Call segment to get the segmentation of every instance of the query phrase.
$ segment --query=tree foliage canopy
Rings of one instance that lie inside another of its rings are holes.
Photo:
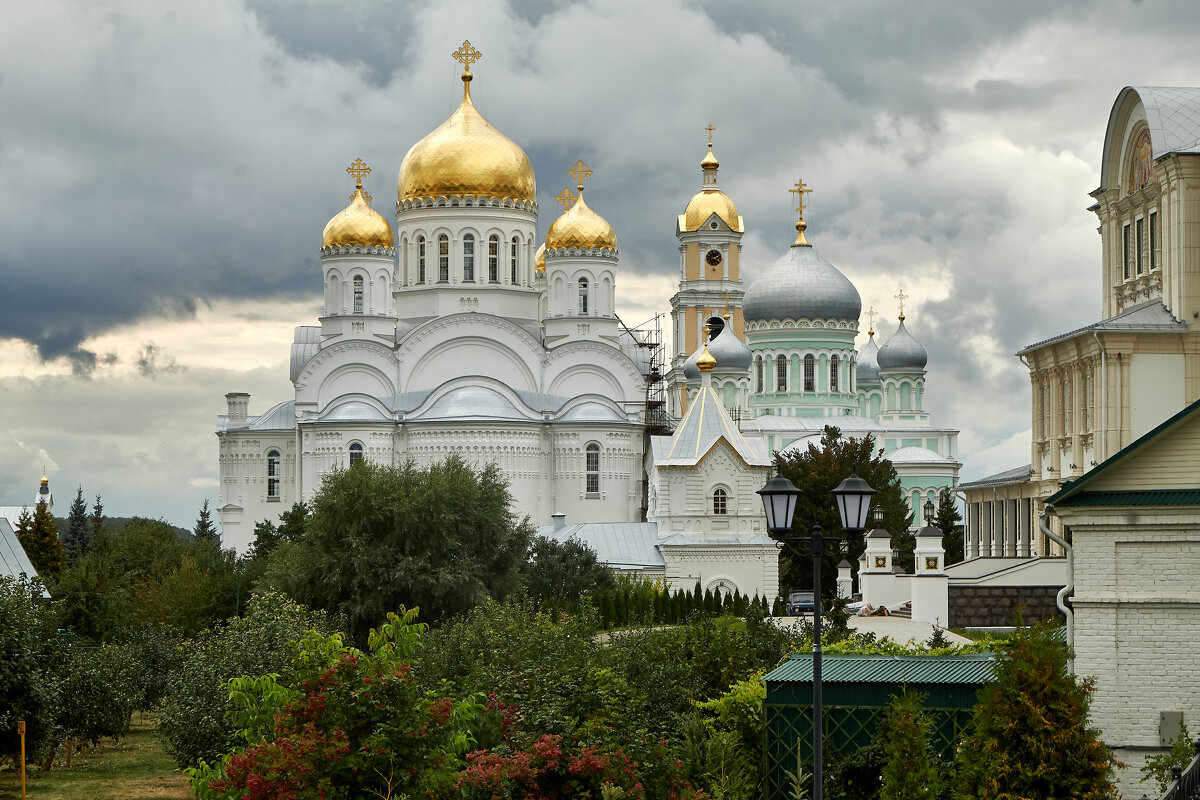
[[[61,576],[67,565],[66,552],[58,537],[58,529],[57,524],[45,503],[38,502],[31,516],[25,508],[18,519],[17,536],[35,570],[49,585],[53,585]]]
[[[80,486],[69,510],[67,529],[63,537],[68,563],[73,564],[91,549],[92,527],[89,521],[87,505],[83,497],[82,487]]]

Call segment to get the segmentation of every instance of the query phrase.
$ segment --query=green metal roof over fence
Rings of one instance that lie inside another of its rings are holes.
[[[1061,506],[1153,506],[1200,505],[1200,489],[1174,489],[1168,490],[1087,491],[1073,495],[1057,504]]]
[[[906,655],[900,656],[827,654],[822,659],[822,683],[868,683],[918,685],[926,684],[949,685],[979,685],[990,680],[996,655],[990,653],[936,656]],[[813,679],[812,654],[797,654],[764,677],[767,684],[789,682],[811,683]]]

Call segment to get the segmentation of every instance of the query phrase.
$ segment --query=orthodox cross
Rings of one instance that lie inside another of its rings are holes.
[[[905,300],[910,299],[910,296],[906,295],[901,288],[899,293],[893,297],[899,301],[899,321],[903,322],[905,318],[904,313],[904,304]]]
[[[556,197],[556,199],[563,208],[564,213],[571,208],[577,196],[568,187],[564,187],[562,191]]]
[[[583,182],[594,173],[586,166],[582,160],[578,160],[576,164],[567,173],[573,177],[576,178],[579,190],[582,191],[583,187]]]
[[[483,54],[475,49],[468,40],[464,40],[460,48],[452,53],[453,58],[463,64],[465,73],[470,73],[470,65],[478,60]]]
[[[730,294],[728,290],[727,290],[722,293],[722,297],[724,301],[726,314],[728,314],[729,310],[729,306]]]
[[[356,189],[362,189],[362,181],[365,176],[371,172],[371,169],[359,158],[345,171],[349,174],[356,178]]]
[[[801,219],[803,218],[803,212],[806,207],[804,200],[804,195],[813,191],[812,189],[807,187],[803,180],[798,180],[793,189],[789,189],[790,193],[798,194],[798,206],[795,210],[799,214]]]
[[[872,336],[874,332],[874,322],[878,315],[878,312],[871,305],[865,315],[869,321],[869,332]]]
[[[704,128],[708,133],[708,145],[711,149],[712,143],[712,133],[715,128],[710,123]]]

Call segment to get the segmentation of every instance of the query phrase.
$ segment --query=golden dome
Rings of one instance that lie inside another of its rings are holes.
[[[679,220],[680,230],[685,231],[698,231],[714,213],[732,230],[739,233],[744,233],[743,222],[732,199],[716,186],[716,172],[720,164],[715,156],[710,142],[708,151],[701,164],[704,175],[704,185],[701,191],[693,196]]]
[[[536,186],[533,168],[523,149],[490,124],[474,107],[470,94],[471,72],[463,71],[464,88],[463,99],[458,109],[441,125],[413,146],[403,160],[398,177],[398,197],[399,201],[446,196],[479,196],[536,202]]]
[[[356,190],[349,205],[330,220],[325,227],[322,239],[322,247],[358,246],[394,248],[394,233],[386,219],[368,205],[368,198],[363,191],[361,171],[370,172],[359,159],[348,171],[357,176]]]
[[[700,372],[710,372],[714,370],[717,362],[715,358],[709,352],[705,343],[703,351],[697,359],[695,363],[697,368]]]
[[[579,249],[605,249],[616,250],[617,246],[615,231],[607,221],[589,208],[584,200],[581,184],[578,197],[574,204],[551,225],[546,235],[545,244],[546,249],[574,248]]]
[[[543,242],[539,247],[535,253],[534,262],[536,273],[545,273],[545,250],[546,246]]]

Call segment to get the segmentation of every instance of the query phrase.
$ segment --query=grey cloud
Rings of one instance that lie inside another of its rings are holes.
[[[174,358],[167,354],[158,346],[152,342],[148,342],[143,347],[135,361],[139,374],[146,377],[154,377],[160,374],[174,374],[180,372],[184,369]]]

